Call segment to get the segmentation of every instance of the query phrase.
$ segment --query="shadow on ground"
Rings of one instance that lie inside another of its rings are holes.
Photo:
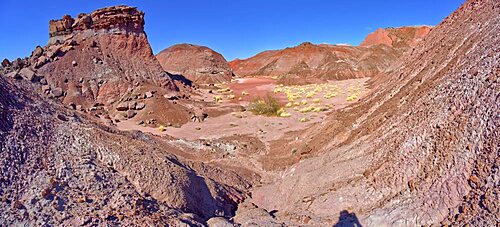
[[[355,213],[350,213],[346,210],[344,210],[340,212],[339,220],[338,221],[334,226],[335,227],[362,227],[362,226],[357,217]]]

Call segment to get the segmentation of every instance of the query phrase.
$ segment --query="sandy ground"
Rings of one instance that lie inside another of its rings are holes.
[[[165,132],[160,132],[157,128],[145,127],[138,125],[133,119],[126,121],[119,122],[117,125],[120,130],[138,130],[151,133],[157,135],[168,135],[178,139],[190,140],[203,139],[214,139],[237,135],[254,135],[264,142],[268,142],[278,139],[288,132],[305,129],[312,124],[319,122],[329,113],[334,110],[342,108],[356,101],[367,93],[366,84],[367,78],[357,79],[329,82],[328,85],[337,87],[339,92],[337,96],[329,99],[324,98],[321,93],[311,98],[301,98],[295,101],[308,100],[308,105],[299,105],[298,109],[311,105],[313,98],[320,99],[319,105],[325,106],[327,105],[332,106],[329,110],[321,112],[312,112],[302,113],[291,108],[284,108],[287,113],[290,113],[290,117],[273,117],[257,116],[248,111],[240,112],[235,112],[215,117],[209,117],[203,122],[190,122],[181,126],[180,128],[172,127],[166,127]],[[243,79],[238,79],[227,85],[220,85],[219,87],[224,88],[228,87],[234,91],[226,94],[219,94],[213,90],[213,94],[208,93],[208,89],[203,92],[202,96],[205,101],[211,101],[216,105],[223,107],[237,103],[243,106],[247,105],[249,100],[255,97],[264,95],[269,93],[274,95],[284,103],[288,102],[287,96],[282,93],[274,93],[274,88],[280,88],[280,86],[275,84],[275,80],[270,78],[245,78]],[[351,101],[346,100],[349,95],[348,90],[354,87],[359,88],[359,92],[358,99]],[[235,99],[224,99],[219,104],[212,100],[214,96],[226,96],[229,94],[235,94]],[[238,99],[243,91],[249,93],[240,102]],[[308,122],[300,122],[300,118],[306,118]]]

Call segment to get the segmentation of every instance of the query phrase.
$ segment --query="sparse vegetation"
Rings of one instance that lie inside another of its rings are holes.
[[[264,97],[259,97],[252,100],[248,106],[248,110],[257,115],[276,116],[280,115],[278,113],[281,108],[279,101],[276,98],[269,94],[268,94]]]

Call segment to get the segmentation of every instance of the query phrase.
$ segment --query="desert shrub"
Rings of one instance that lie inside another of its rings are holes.
[[[278,111],[282,108],[279,102],[276,98],[269,94],[268,94],[264,97],[259,97],[255,98],[250,102],[248,106],[248,110],[257,115],[275,116],[279,115]]]

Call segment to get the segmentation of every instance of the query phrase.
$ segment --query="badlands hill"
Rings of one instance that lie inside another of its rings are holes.
[[[301,84],[331,80],[338,80],[367,77],[373,77],[382,74],[406,51],[413,47],[424,37],[428,34],[431,28],[427,26],[415,26],[413,27],[408,27],[380,29],[367,37],[359,47],[342,45],[314,44],[307,42],[294,47],[287,48],[282,50],[267,51],[260,53],[253,57],[242,60],[236,59],[229,64],[237,76],[264,76],[277,77],[280,82],[287,84]]]
[[[222,55],[207,47],[190,44],[179,44],[170,47],[158,53],[156,56],[164,70],[172,74],[181,75],[198,84],[212,84],[217,83],[230,82],[233,75],[233,73],[226,60]]]

